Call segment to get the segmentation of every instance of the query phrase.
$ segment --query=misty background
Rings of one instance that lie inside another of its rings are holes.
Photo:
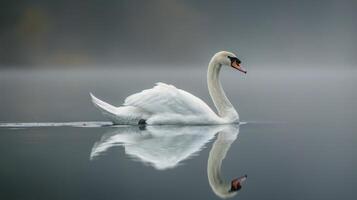
[[[255,0],[227,1],[179,1],[167,0],[145,1],[101,1],[97,0],[81,1],[37,1],[33,0],[13,1],[1,1],[0,11],[0,122],[26,122],[106,120],[90,102],[89,92],[108,102],[118,106],[131,94],[153,87],[157,81],[172,84],[201,98],[213,108],[206,84],[206,69],[211,56],[218,51],[225,50],[235,52],[249,73],[245,76],[228,68],[222,69],[221,78],[225,90],[233,104],[240,112],[242,121],[283,121],[288,119],[292,121],[321,119],[323,121],[340,119],[349,121],[354,120],[357,76],[356,69],[357,38],[357,1],[341,0],[259,1]]]
[[[243,62],[253,68],[262,69],[268,66],[283,67],[296,67],[351,68],[356,65],[357,41],[357,0],[313,0],[288,1],[280,0],[264,1],[253,0],[219,1],[159,0],[151,1],[115,0],[101,1],[97,0],[79,1],[45,1],[29,0],[15,1],[5,0],[0,3],[0,68],[61,68],[84,67],[101,68],[106,66],[127,67],[146,67],[150,65],[169,67],[198,64],[206,66],[211,56],[219,50],[235,51]]]
[[[207,161],[212,143],[208,142],[202,150],[176,168],[165,171],[157,171],[143,163],[131,160],[122,145],[109,149],[104,156],[90,162],[91,150],[118,127],[106,126],[101,128],[92,124],[109,124],[107,119],[92,104],[89,93],[115,106],[120,106],[128,95],[152,88],[158,81],[174,85],[200,98],[215,110],[206,85],[207,64],[214,53],[221,50],[236,52],[248,74],[243,74],[229,67],[222,67],[220,78],[224,89],[232,104],[239,113],[241,122],[248,122],[240,127],[239,136],[232,145],[223,164],[224,181],[247,173],[249,178],[236,198],[240,199],[305,200],[356,199],[357,170],[357,122],[357,67],[357,0],[223,0],[219,1],[189,0],[155,0],[147,1],[125,0],[89,0],[85,1],[49,0],[1,0],[0,5],[0,149],[2,161],[0,165],[0,199],[10,200],[15,199],[76,199],[218,199],[211,189],[207,177]],[[167,152],[187,141],[177,137],[177,130],[173,129],[176,144],[168,145]],[[148,139],[160,134],[147,134],[145,127],[140,135]],[[63,127],[63,121],[76,127]]]

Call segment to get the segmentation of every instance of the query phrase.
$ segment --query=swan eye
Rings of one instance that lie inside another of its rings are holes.
[[[230,58],[231,63],[236,62],[239,64],[242,62],[237,58],[235,57],[228,56],[229,60]]]

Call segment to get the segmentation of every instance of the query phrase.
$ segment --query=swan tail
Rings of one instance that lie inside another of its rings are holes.
[[[147,117],[148,116],[146,112],[141,109],[131,106],[126,106],[116,107],[105,102],[101,100],[96,97],[91,93],[90,92],[91,99],[94,105],[100,110],[103,115],[110,119],[113,123],[113,124],[130,125],[135,125],[140,124],[143,120],[145,121]]]
[[[95,106],[96,107],[101,111],[103,115],[107,116],[109,118],[114,122],[117,120],[117,107],[116,107],[105,102],[101,100],[96,97],[91,93],[90,94],[92,102]]]

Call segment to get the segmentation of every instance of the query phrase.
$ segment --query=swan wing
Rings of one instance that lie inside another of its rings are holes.
[[[138,107],[150,113],[155,114],[166,113],[170,114],[185,115],[193,115],[197,116],[202,115],[215,115],[208,105],[199,98],[183,90],[178,89],[174,86],[158,82],[154,87],[132,95],[126,98],[124,105],[127,106],[133,106]]]

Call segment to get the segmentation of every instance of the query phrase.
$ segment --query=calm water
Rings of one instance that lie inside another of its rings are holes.
[[[0,168],[0,199],[175,199],[217,199],[232,195],[225,184],[247,173],[248,179],[233,199],[356,199],[357,173],[357,120],[357,93],[355,87],[357,83],[357,74],[355,70],[336,71],[326,70],[282,70],[260,71],[252,69],[244,76],[228,69],[222,75],[223,85],[234,106],[238,108],[242,121],[248,122],[240,125],[212,126],[154,126],[143,128],[132,126],[111,126],[90,103],[88,92],[119,106],[127,95],[152,87],[156,81],[171,83],[200,97],[212,106],[205,86],[205,67],[189,71],[178,67],[177,71],[158,69],[152,70],[90,70],[85,72],[80,70],[56,71],[1,71],[0,76],[0,149],[2,153]],[[211,177],[221,177],[222,183]]]

